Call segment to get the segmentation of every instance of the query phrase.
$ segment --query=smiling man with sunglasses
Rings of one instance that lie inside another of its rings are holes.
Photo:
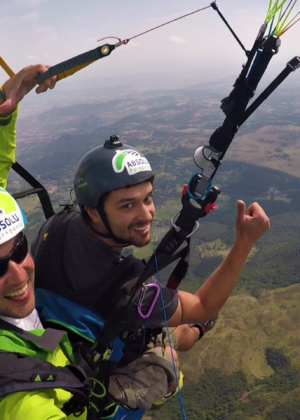
[[[65,332],[50,329],[44,330],[35,307],[34,282],[34,263],[28,251],[28,245],[26,237],[23,231],[26,225],[26,219],[19,205],[9,193],[0,187],[0,343],[0,420],[19,420],[23,419],[38,420],[57,419],[55,420],[75,419],[74,415],[81,420],[90,419],[95,417],[88,417],[86,409],[89,404],[92,386],[82,369],[75,365],[69,370],[70,364],[74,362],[71,347]]]
[[[73,361],[71,347],[64,332],[52,330],[44,331],[35,307],[34,284],[34,263],[28,251],[28,245],[26,237],[23,231],[26,225],[26,219],[23,212],[18,204],[8,192],[0,187],[0,336],[0,408],[1,420],[16,420],[26,418],[41,420],[53,418],[60,420],[73,417],[73,412],[70,401],[73,396],[72,386],[75,394],[74,380],[82,389],[82,396],[86,398],[86,406],[91,387],[83,372],[76,367],[74,372],[59,370],[54,366],[64,367]],[[80,419],[87,419],[84,405],[81,409]],[[47,334],[52,336],[50,342]]]
[[[0,187],[0,280],[1,278],[0,310],[1,318],[8,317],[12,318],[11,323],[19,325],[29,321],[28,316],[33,323],[33,327],[37,326],[42,327],[35,309],[34,288],[34,264],[32,259],[28,252],[28,245],[26,237],[22,231],[25,226],[25,217],[19,206],[5,190]]]

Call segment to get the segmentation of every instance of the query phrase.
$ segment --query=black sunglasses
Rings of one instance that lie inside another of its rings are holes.
[[[8,269],[9,261],[12,261],[18,264],[22,263],[26,257],[28,253],[28,244],[26,236],[22,233],[21,232],[21,236],[17,243],[12,250],[7,256],[0,258],[0,277],[4,276]]]

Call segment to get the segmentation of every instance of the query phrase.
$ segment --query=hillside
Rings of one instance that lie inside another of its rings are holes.
[[[293,402],[300,410],[300,355],[298,350],[300,342],[299,320],[300,316],[300,284],[286,288],[263,292],[259,300],[244,294],[230,298],[221,313],[215,328],[204,337],[189,353],[180,355],[181,367],[185,374],[185,383],[183,398],[188,419],[241,420],[257,420],[268,419],[272,420],[297,419],[298,417],[286,417],[275,407]],[[149,413],[154,419],[181,419],[179,401],[172,401],[161,410]],[[272,350],[274,354],[282,355],[283,365],[276,368],[270,357],[267,362],[266,349]]]

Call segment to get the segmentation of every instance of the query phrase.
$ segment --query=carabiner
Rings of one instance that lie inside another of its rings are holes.
[[[140,316],[144,319],[147,319],[151,314],[159,296],[160,292],[160,287],[159,285],[155,283],[151,283],[151,284],[144,285],[143,289],[142,290],[138,305],[138,312]],[[143,314],[142,311],[142,307],[143,301],[145,297],[147,290],[151,288],[155,288],[156,289],[156,293],[149,309],[147,313],[148,314]]]

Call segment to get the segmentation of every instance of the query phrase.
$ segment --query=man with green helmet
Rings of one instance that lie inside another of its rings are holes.
[[[138,275],[143,264],[132,257],[128,266],[129,259],[121,259],[120,252],[125,245],[143,246],[150,241],[150,226],[154,213],[152,195],[154,174],[148,161],[140,152],[130,146],[122,144],[117,136],[112,136],[104,144],[87,153],[80,162],[75,174],[75,192],[81,212],[66,212],[67,219],[59,223],[61,229],[56,229],[55,236],[51,231],[51,218],[40,231],[39,238],[43,237],[43,247],[36,251],[36,242],[32,246],[33,255],[39,254],[36,259],[38,281],[36,286],[37,306],[41,317],[50,325],[63,324],[65,328],[71,328],[87,339],[95,340],[101,332],[100,327],[118,303],[123,293],[130,294],[131,280]],[[151,315],[147,320],[147,330],[140,328],[142,319],[137,315],[135,302],[129,309],[124,329],[129,331],[124,348],[120,342],[115,343],[114,353],[122,352],[122,360],[116,360],[119,366],[110,373],[109,390],[114,399],[132,409],[144,409],[151,408],[154,402],[175,391],[177,387],[172,358],[179,367],[176,352],[172,354],[166,338],[163,343],[164,347],[152,344],[152,330],[161,327],[163,316],[161,304],[158,299]],[[135,217],[127,209],[128,219],[123,218],[113,232],[108,218],[102,207],[109,193],[122,209],[133,206],[133,198],[124,197],[124,189],[130,197],[134,192],[136,204]],[[173,346],[183,350],[189,349],[199,338],[199,328],[184,327],[184,349],[178,342],[183,334],[176,333],[172,334]],[[168,315],[178,300],[175,291],[164,304]],[[144,295],[143,307],[151,306],[153,299],[151,289]],[[82,258],[78,259],[78,247],[73,256],[64,253],[70,247],[74,249],[74,244],[81,248],[80,253]],[[91,221],[100,217],[104,227],[101,231]],[[61,244],[59,230],[63,233],[64,248],[60,248]],[[48,261],[40,261],[42,254],[50,256]],[[55,264],[47,264],[55,253]],[[134,379],[129,387],[128,378],[131,374]],[[103,272],[103,281],[99,281],[99,272]],[[178,371],[181,387],[183,375]],[[56,268],[64,265],[64,273]],[[79,278],[85,278],[85,283],[78,282]],[[70,285],[69,291],[65,286],[65,280]],[[75,315],[81,311],[80,321]],[[68,264],[63,262],[64,256],[68,259]],[[57,243],[61,250],[57,255]],[[46,250],[47,242],[51,248]],[[104,280],[108,273],[110,279]],[[141,354],[139,363],[136,362]]]
[[[126,245],[145,246],[150,240],[150,229],[155,211],[153,200],[153,185],[154,174],[148,161],[141,153],[127,144],[123,144],[117,136],[111,136],[104,144],[90,151],[81,159],[75,172],[74,187],[80,212],[66,211],[45,223],[33,248],[37,269],[36,293],[38,310],[42,319],[53,325],[59,323],[89,340],[94,340],[100,336],[105,323],[124,300],[130,300],[125,318],[118,320],[115,339],[111,344],[111,362],[116,363],[110,371],[109,392],[118,401],[130,408],[148,408],[156,390],[162,395],[170,393],[176,384],[170,373],[173,361],[163,356],[164,341],[156,338],[158,329],[165,325],[164,312],[169,326],[176,328],[175,333],[178,344],[174,346],[177,350],[189,350],[201,336],[201,329],[193,324],[215,317],[228,298],[253,245],[269,228],[269,220],[259,205],[255,202],[245,211],[245,204],[239,200],[236,226],[237,238],[230,252],[220,266],[194,295],[161,287],[163,302],[157,298],[156,278],[151,278],[132,296],[132,291],[143,269],[143,264],[132,256],[121,258],[121,251]],[[139,369],[149,352],[155,351],[156,358],[149,360],[148,370],[140,373]],[[155,382],[158,365],[164,369],[165,375]],[[147,320],[142,316],[148,313]],[[55,228],[50,227],[56,221]],[[77,313],[82,314],[78,320]]]
[[[78,418],[82,420],[88,419],[86,408],[89,404],[89,399],[91,392],[91,384],[82,369],[74,364],[74,355],[66,333],[56,330],[44,330],[35,307],[34,280],[34,263],[28,251],[28,243],[23,231],[26,225],[26,218],[21,208],[11,195],[4,189],[13,151],[8,147],[11,152],[4,156],[5,150],[1,146],[0,195],[0,367],[0,420],[19,420],[23,419],[38,420],[56,419],[61,420]],[[3,89],[14,107],[35,84],[36,75],[47,70],[47,66],[39,65],[23,69]],[[1,140],[5,140],[5,145],[13,145],[12,132],[6,129],[15,114],[11,117],[10,112],[2,114],[0,109]],[[38,89],[39,93],[56,84],[53,79]]]

